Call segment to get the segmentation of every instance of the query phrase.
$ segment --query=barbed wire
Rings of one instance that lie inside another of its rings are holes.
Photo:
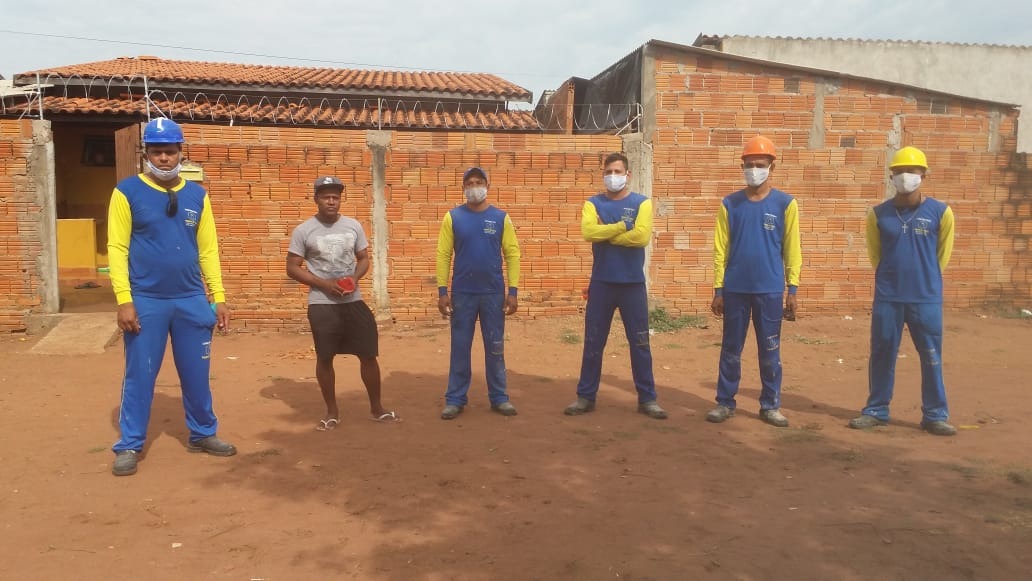
[[[37,79],[35,84],[12,87],[0,95],[0,116],[43,119],[47,115],[83,114],[106,116],[164,117],[176,120],[217,123],[394,129],[443,129],[618,133],[636,129],[642,115],[641,104],[539,104],[534,110],[510,108],[506,103],[393,98],[316,97],[293,95],[276,96],[192,90],[149,89],[147,77],[141,75],[104,77],[75,75],[67,76],[46,75]]]

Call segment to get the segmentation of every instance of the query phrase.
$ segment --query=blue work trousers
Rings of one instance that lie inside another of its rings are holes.
[[[451,337],[451,348],[448,384],[445,398],[448,405],[465,406],[468,402],[467,394],[471,383],[471,351],[476,325],[478,318],[484,346],[487,387],[490,404],[496,406],[508,401],[504,355],[505,321],[504,308],[505,294],[474,294],[461,292],[452,294]]]
[[[615,310],[619,309],[629,347],[633,380],[638,396],[639,404],[657,400],[650,342],[646,285],[642,283],[611,283],[592,281],[590,284],[585,316],[584,346],[580,376],[577,388],[577,396],[592,401],[596,399],[601,379],[604,350],[607,343]]]
[[[783,293],[761,294],[751,294],[724,292],[723,336],[720,355],[716,402],[733,409],[736,405],[735,397],[739,389],[741,377],[741,356],[751,320],[756,337],[761,386],[760,410],[779,409],[782,380],[782,366],[780,356],[780,340],[783,311]]]
[[[924,421],[946,421],[949,416],[944,384],[942,365],[943,312],[941,303],[907,303],[875,301],[872,310],[869,370],[869,398],[862,413],[885,421],[889,421],[889,406],[893,395],[895,367],[902,336],[903,324],[907,326],[921,362],[922,413]]]
[[[119,421],[121,436],[112,449],[116,452],[124,450],[142,450],[147,433],[156,380],[170,334],[174,361],[181,384],[182,398],[190,442],[216,435],[218,421],[212,409],[212,397],[209,380],[212,334],[217,318],[204,295],[172,299],[159,299],[134,296],[133,301],[140,324],[140,333],[124,333],[125,373],[123,382]]]

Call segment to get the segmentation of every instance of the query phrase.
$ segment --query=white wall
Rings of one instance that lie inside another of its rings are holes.
[[[1023,112],[1032,111],[1032,47],[889,41],[872,41],[853,39],[810,39],[734,36],[724,36],[722,46],[723,52],[743,56],[839,72],[847,74],[885,80],[980,99],[1020,105]],[[1018,152],[1032,152],[1032,121],[1020,123],[1032,116],[1032,112],[1019,118]]]

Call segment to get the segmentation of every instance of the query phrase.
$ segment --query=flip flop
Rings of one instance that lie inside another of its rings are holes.
[[[331,418],[329,419],[321,419],[315,429],[318,431],[328,431],[332,430],[339,425],[340,421],[336,418]]]
[[[398,417],[394,411],[388,411],[376,417],[371,417],[369,418],[371,421],[383,423],[393,423],[400,422],[401,418]]]

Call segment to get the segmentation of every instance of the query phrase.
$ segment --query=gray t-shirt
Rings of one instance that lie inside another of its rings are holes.
[[[313,217],[296,227],[292,234],[288,252],[304,258],[311,273],[321,278],[335,279],[353,275],[357,266],[356,253],[368,248],[367,238],[359,222],[349,217],[341,216],[334,224],[326,224]],[[329,296],[315,287],[311,287],[308,298],[308,304],[336,304],[360,301],[362,297],[358,288],[351,294],[339,298]]]

